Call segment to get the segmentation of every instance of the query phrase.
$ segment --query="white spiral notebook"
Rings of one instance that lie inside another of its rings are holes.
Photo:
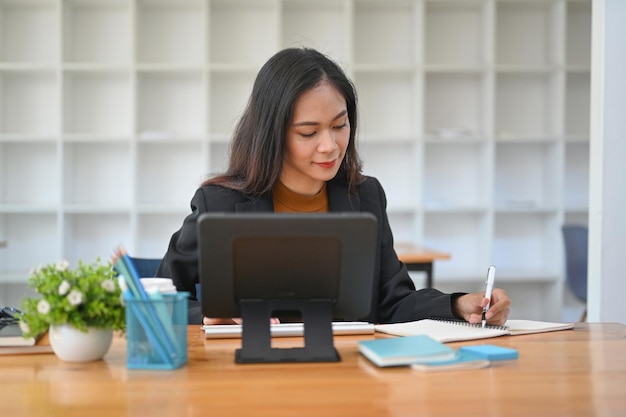
[[[425,334],[440,342],[464,341],[496,337],[507,335],[519,335],[535,333],[539,333],[573,329],[575,323],[561,323],[527,320],[508,320],[504,326],[493,326],[489,325],[484,328],[479,324],[473,324],[463,321],[458,321],[434,318],[410,322],[389,324],[375,325],[375,331],[397,336],[408,336],[420,334]]]

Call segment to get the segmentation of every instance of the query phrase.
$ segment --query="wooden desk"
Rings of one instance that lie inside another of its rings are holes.
[[[450,259],[450,253],[441,252],[408,243],[396,243],[394,246],[399,259],[406,265],[409,271],[420,271],[426,273],[426,288],[433,288],[433,261]]]
[[[125,340],[118,337],[104,361],[82,364],[63,363],[51,355],[0,356],[0,416],[92,417],[105,416],[317,416],[533,416],[626,416],[626,326],[619,324],[580,324],[572,331],[497,338],[474,342],[456,343],[451,346],[488,343],[519,349],[519,360],[493,364],[491,368],[437,373],[422,373],[406,368],[378,369],[357,353],[356,340],[374,336],[339,336],[334,341],[343,359],[340,363],[262,364],[237,365],[233,361],[234,349],[240,345],[240,340],[205,340],[197,326],[189,327],[189,365],[174,371],[126,370],[125,365]],[[299,338],[279,339],[279,347],[302,342]]]

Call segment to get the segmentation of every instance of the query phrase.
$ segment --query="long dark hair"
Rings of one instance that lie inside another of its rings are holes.
[[[355,147],[355,133],[357,129],[357,98],[354,86],[337,64],[327,57],[314,49],[302,48],[290,48],[279,51],[265,63],[258,73],[246,108],[236,127],[231,143],[229,164],[225,173],[206,180],[202,185],[217,184],[252,195],[259,195],[269,192],[279,177],[282,167],[286,135],[291,122],[295,103],[299,96],[325,80],[342,94],[346,101],[350,130],[348,147],[336,177],[344,181],[352,193],[363,180],[361,173],[361,162]]]

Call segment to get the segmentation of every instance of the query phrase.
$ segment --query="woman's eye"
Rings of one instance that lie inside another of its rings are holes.
[[[300,133],[301,136],[307,138],[313,137],[316,133],[317,132],[312,132],[310,133]]]
[[[341,129],[346,127],[347,125],[347,124],[345,121],[343,124],[336,126],[335,125],[335,129]]]

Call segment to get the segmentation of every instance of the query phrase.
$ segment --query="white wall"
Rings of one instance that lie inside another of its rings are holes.
[[[626,323],[626,273],[624,269],[626,254],[626,175],[626,0],[598,0],[593,2],[592,45],[590,186],[588,293],[588,321],[617,322]]]

